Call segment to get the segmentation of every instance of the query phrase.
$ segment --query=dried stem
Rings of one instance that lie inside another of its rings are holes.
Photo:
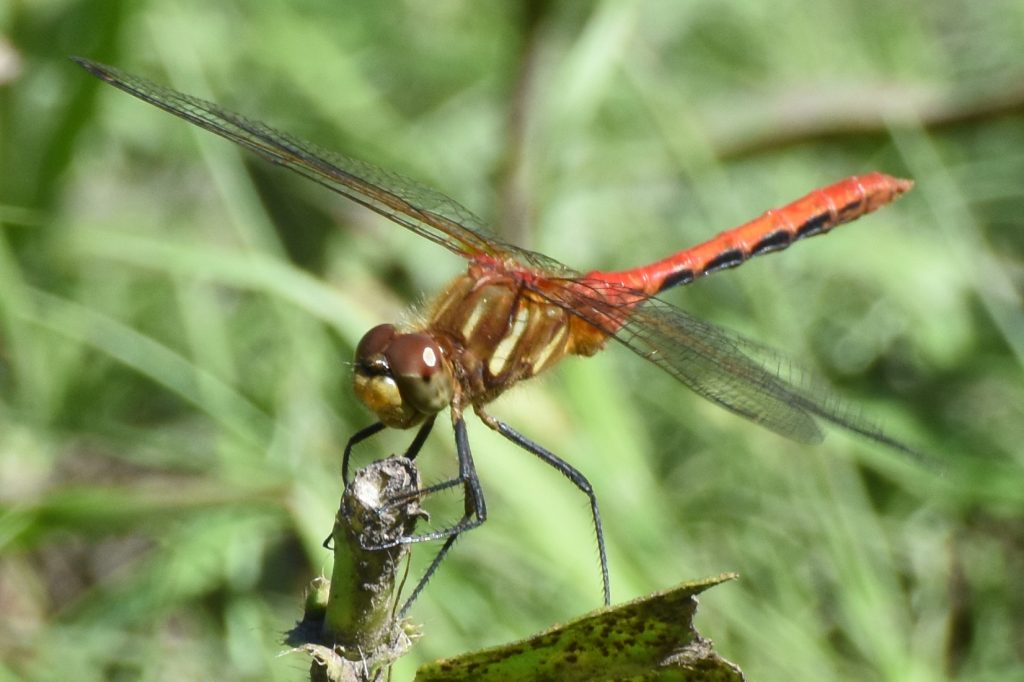
[[[311,654],[314,658],[310,670],[311,680],[358,682],[378,679],[391,663],[407,651],[416,635],[410,625],[396,618],[396,582],[400,582],[400,571],[408,552],[408,545],[402,545],[380,550],[369,550],[364,548],[381,546],[413,533],[417,521],[425,516],[416,498],[391,506],[388,502],[413,493],[419,489],[419,474],[413,462],[403,457],[390,457],[359,470],[343,494],[332,535],[334,546],[334,567],[330,583],[321,578],[316,580],[307,599],[304,620],[289,634],[288,643]]]

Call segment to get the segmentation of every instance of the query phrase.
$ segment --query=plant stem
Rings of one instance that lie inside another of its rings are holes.
[[[289,642],[314,656],[310,670],[311,680],[359,681],[376,679],[379,673],[408,650],[414,638],[410,627],[396,618],[396,584],[401,566],[409,551],[408,545],[398,545],[384,549],[365,549],[387,545],[414,532],[416,521],[425,516],[415,496],[420,482],[418,471],[412,461],[403,457],[390,457],[359,470],[343,493],[332,534],[334,549],[334,566],[329,587],[322,578],[315,581],[307,599],[305,617],[289,637]]]

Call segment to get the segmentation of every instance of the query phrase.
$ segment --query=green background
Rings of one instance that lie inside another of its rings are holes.
[[[654,260],[847,175],[878,169],[917,180],[917,188],[898,204],[833,234],[666,295],[688,311],[781,349],[829,380],[848,402],[942,463],[922,468],[879,446],[833,430],[821,447],[798,446],[715,408],[622,348],[564,365],[500,398],[490,411],[585,471],[602,501],[616,602],[702,576],[737,570],[742,578],[704,594],[697,627],[754,680],[1004,680],[1024,667],[1024,312],[1024,2],[794,0],[543,2],[261,2],[8,0],[0,10],[0,680],[303,679],[306,660],[281,655],[280,637],[300,615],[303,589],[331,560],[320,545],[337,507],[340,449],[348,436],[372,420],[349,392],[351,351],[364,330],[379,322],[405,319],[464,266],[459,259],[368,212],[96,81],[66,59],[79,53],[211,99],[331,148],[423,180],[481,214],[505,237],[583,270],[627,267]],[[394,679],[409,679],[416,663],[518,638],[600,606],[600,583],[586,500],[560,476],[472,421],[469,432],[492,516],[459,542],[411,614],[425,633]],[[438,429],[421,457],[429,481],[455,470],[451,431]],[[360,449],[361,463],[403,449],[411,434],[389,432]],[[437,523],[459,510],[453,495],[434,509]],[[430,560],[429,547],[416,548],[411,577]]]

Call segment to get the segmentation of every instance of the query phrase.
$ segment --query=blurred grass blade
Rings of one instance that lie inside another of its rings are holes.
[[[340,331],[365,328],[366,320],[351,312],[352,305],[341,291],[295,267],[262,253],[235,251],[206,244],[194,245],[173,242],[142,235],[93,228],[85,237],[74,240],[75,252],[87,257],[100,258],[188,278],[198,278],[225,286],[269,294],[298,307]]]
[[[168,347],[112,318],[78,304],[37,290],[32,292],[34,301],[33,312],[24,313],[30,321],[66,337],[93,347],[177,394],[198,407],[243,441],[258,449],[265,447],[273,432],[273,422],[260,408],[223,381]]]

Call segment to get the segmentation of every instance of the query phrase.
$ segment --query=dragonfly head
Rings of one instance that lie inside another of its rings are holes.
[[[419,423],[426,417],[437,413],[450,404],[453,394],[452,371],[435,340],[428,334],[420,332],[410,333],[399,333],[392,324],[381,324],[367,332],[357,346],[355,357],[354,388],[358,397],[386,426],[394,428],[409,428]]]

